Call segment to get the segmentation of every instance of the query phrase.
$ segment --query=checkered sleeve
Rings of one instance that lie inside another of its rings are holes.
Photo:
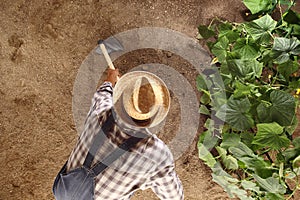
[[[155,180],[153,184],[152,185],[152,189],[160,199],[165,200],[183,200],[184,198],[183,189],[182,184],[175,171],[174,165],[169,165],[164,168],[152,177],[153,180]]]
[[[92,101],[91,107],[86,120],[85,125],[87,128],[86,127],[82,133],[81,133],[76,145],[73,150],[69,158],[67,166],[67,171],[74,169],[81,166],[83,163],[85,159],[87,151],[88,151],[87,147],[91,142],[92,138],[95,133],[93,130],[94,125],[92,124],[96,122],[99,123],[98,119],[95,120],[92,116],[92,114],[96,114],[99,116],[101,116],[108,110],[112,107],[112,97],[113,91],[112,84],[108,82],[104,82],[97,90],[94,94]]]
[[[93,106],[93,112],[94,112],[98,115],[102,115],[100,114],[104,111],[106,111],[111,108],[113,104],[112,100],[113,90],[112,84],[109,82],[104,82],[97,90],[94,95],[92,104]]]

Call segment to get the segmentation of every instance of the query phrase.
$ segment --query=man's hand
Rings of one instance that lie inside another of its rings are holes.
[[[107,69],[107,76],[105,80],[106,81],[112,83],[113,87],[115,85],[119,78],[120,74],[118,69],[113,70],[111,69]]]

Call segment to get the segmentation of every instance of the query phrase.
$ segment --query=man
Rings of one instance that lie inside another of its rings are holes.
[[[92,104],[85,123],[85,127],[65,166],[65,174],[73,172],[82,167],[90,159],[91,169],[97,168],[97,163],[101,163],[105,166],[99,174],[95,174],[94,181],[93,195],[95,200],[129,200],[136,190],[151,188],[160,199],[173,200],[183,200],[183,191],[181,183],[174,169],[174,161],[171,153],[167,146],[154,134],[149,131],[162,123],[168,112],[170,104],[170,99],[168,90],[163,81],[153,74],[146,72],[131,72],[126,74],[119,79],[119,74],[118,70],[110,70],[109,68],[106,80],[97,90],[93,97]],[[117,156],[113,154],[112,161],[106,157],[114,151],[119,151],[130,138],[140,138],[134,141],[126,151]],[[99,131],[99,127],[106,130],[105,137],[102,137],[102,144],[94,145],[95,136]],[[98,146],[96,150],[92,150],[92,146]],[[111,124],[108,123],[109,119],[113,119]]]

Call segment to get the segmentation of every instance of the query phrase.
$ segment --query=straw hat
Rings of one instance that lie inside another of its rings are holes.
[[[137,122],[146,120],[150,122],[145,127],[153,127],[157,125],[164,120],[169,110],[170,104],[170,95],[168,90],[164,82],[160,78],[153,74],[148,72],[142,71],[135,71],[127,73],[120,78],[115,86],[114,90],[113,101],[114,105],[114,109],[119,118],[124,122],[134,126],[140,126]]]

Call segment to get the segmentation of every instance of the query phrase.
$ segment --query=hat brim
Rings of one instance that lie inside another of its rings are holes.
[[[151,73],[143,71],[134,71],[128,73],[121,77],[115,86],[114,91],[113,102],[115,111],[117,115],[119,115],[122,120],[123,121],[134,125],[135,123],[130,121],[134,119],[139,120],[145,120],[150,119],[151,123],[150,122],[149,127],[155,126],[165,119],[169,111],[170,103],[170,95],[166,85],[159,77]],[[162,93],[161,103],[157,104],[155,109],[153,109],[148,113],[141,113],[137,111],[134,107],[131,97],[135,82],[142,77],[146,77],[153,81],[157,87],[159,87]]]

